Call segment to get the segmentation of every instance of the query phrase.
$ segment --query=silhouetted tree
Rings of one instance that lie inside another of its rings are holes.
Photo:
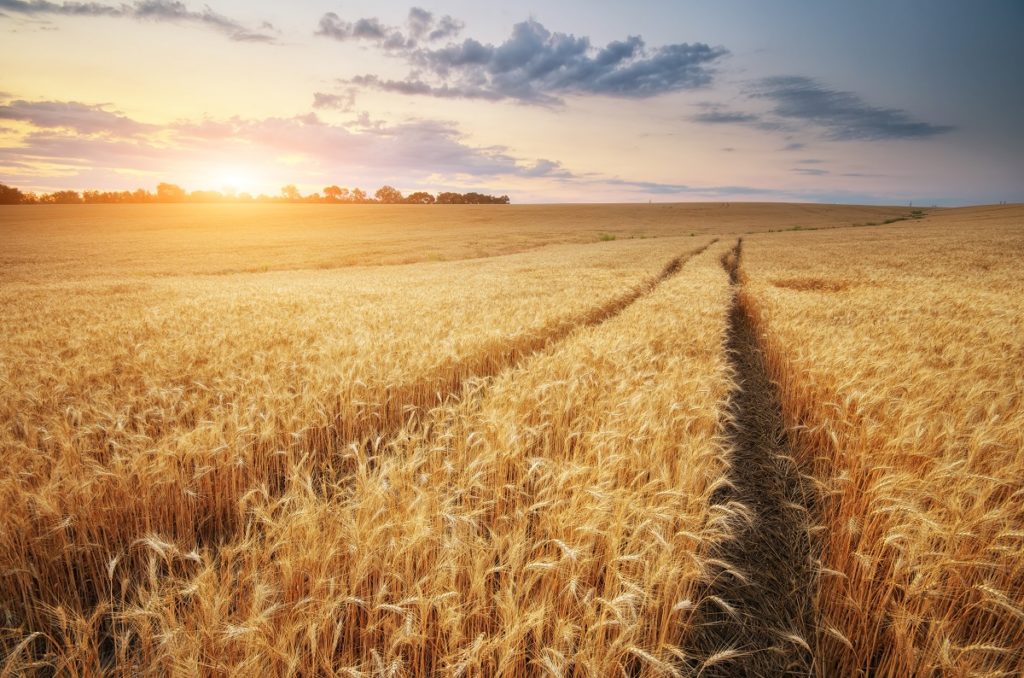
[[[2,184],[0,184],[0,204],[10,205],[21,204],[26,196],[19,189]]]
[[[348,193],[347,189],[343,189],[336,185],[331,185],[323,189],[323,194],[326,200],[330,202],[339,202],[342,200],[342,196]]]
[[[406,198],[406,202],[412,204],[433,204],[435,200],[434,196],[426,192],[419,191],[411,194]]]
[[[50,200],[53,204],[79,204],[83,202],[82,196],[77,191],[69,190],[62,190],[49,194]]]
[[[159,202],[173,203],[178,202],[184,202],[186,198],[186,193],[184,189],[177,185],[168,183],[161,183],[157,185],[156,194],[156,200]]]
[[[473,192],[469,192],[462,194],[455,192],[443,192],[438,194],[436,201],[439,204],[509,204],[511,199],[506,195],[500,196],[495,196]]]
[[[401,192],[393,187],[386,185],[376,191],[375,196],[379,202],[386,204],[393,204],[400,203],[404,200]]]
[[[262,194],[254,198],[251,194],[230,192],[226,195],[220,191],[198,190],[188,193],[178,185],[160,182],[154,194],[142,189],[134,191],[109,191],[87,190],[80,194],[76,191],[66,190],[45,194],[24,193],[17,188],[0,184],[0,204],[27,204],[118,203],[237,202],[367,203],[398,204],[510,204],[508,195],[495,196],[473,192],[464,193],[448,192],[439,193],[436,197],[424,191],[415,191],[405,198],[398,189],[386,184],[376,192],[376,199],[369,198],[363,189],[356,188],[351,190],[334,185],[325,187],[322,195],[315,192],[303,197],[295,185],[288,185],[282,188],[280,197],[272,197]]]
[[[463,204],[464,200],[463,195],[455,192],[443,192],[439,193],[436,200],[437,204]]]

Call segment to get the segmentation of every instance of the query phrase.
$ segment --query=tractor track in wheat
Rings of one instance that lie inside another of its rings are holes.
[[[736,385],[729,402],[724,432],[730,454],[729,482],[711,500],[732,524],[732,538],[720,544],[712,555],[714,565],[703,593],[696,634],[689,644],[689,653],[701,660],[694,667],[701,676],[771,676],[812,674],[814,661],[809,640],[813,635],[813,552],[807,529],[814,503],[812,494],[791,453],[776,386],[769,377],[755,329],[738,293],[742,285],[741,242],[722,260],[734,290],[726,347]]]

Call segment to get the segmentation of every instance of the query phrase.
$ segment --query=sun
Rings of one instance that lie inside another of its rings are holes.
[[[236,167],[221,168],[210,173],[210,187],[214,190],[218,190],[230,194],[235,194],[253,191],[256,183],[254,176],[251,173]]]

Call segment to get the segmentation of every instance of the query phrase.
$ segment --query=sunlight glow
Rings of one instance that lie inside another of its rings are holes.
[[[258,187],[258,182],[252,173],[237,167],[225,167],[211,173],[208,185],[213,186],[227,194],[236,194],[246,192],[253,193]]]

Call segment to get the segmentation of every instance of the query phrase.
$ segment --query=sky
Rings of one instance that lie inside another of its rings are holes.
[[[941,205],[1024,201],[1024,3],[1020,0],[817,0],[669,0],[521,2],[346,0],[323,1],[209,0],[209,4],[171,0],[82,1],[0,0],[0,182],[33,191],[151,188],[163,180],[196,189],[276,194],[288,183],[308,194],[333,184],[372,191],[386,183],[405,191],[473,190],[510,195],[515,202],[735,201],[746,200]]]

